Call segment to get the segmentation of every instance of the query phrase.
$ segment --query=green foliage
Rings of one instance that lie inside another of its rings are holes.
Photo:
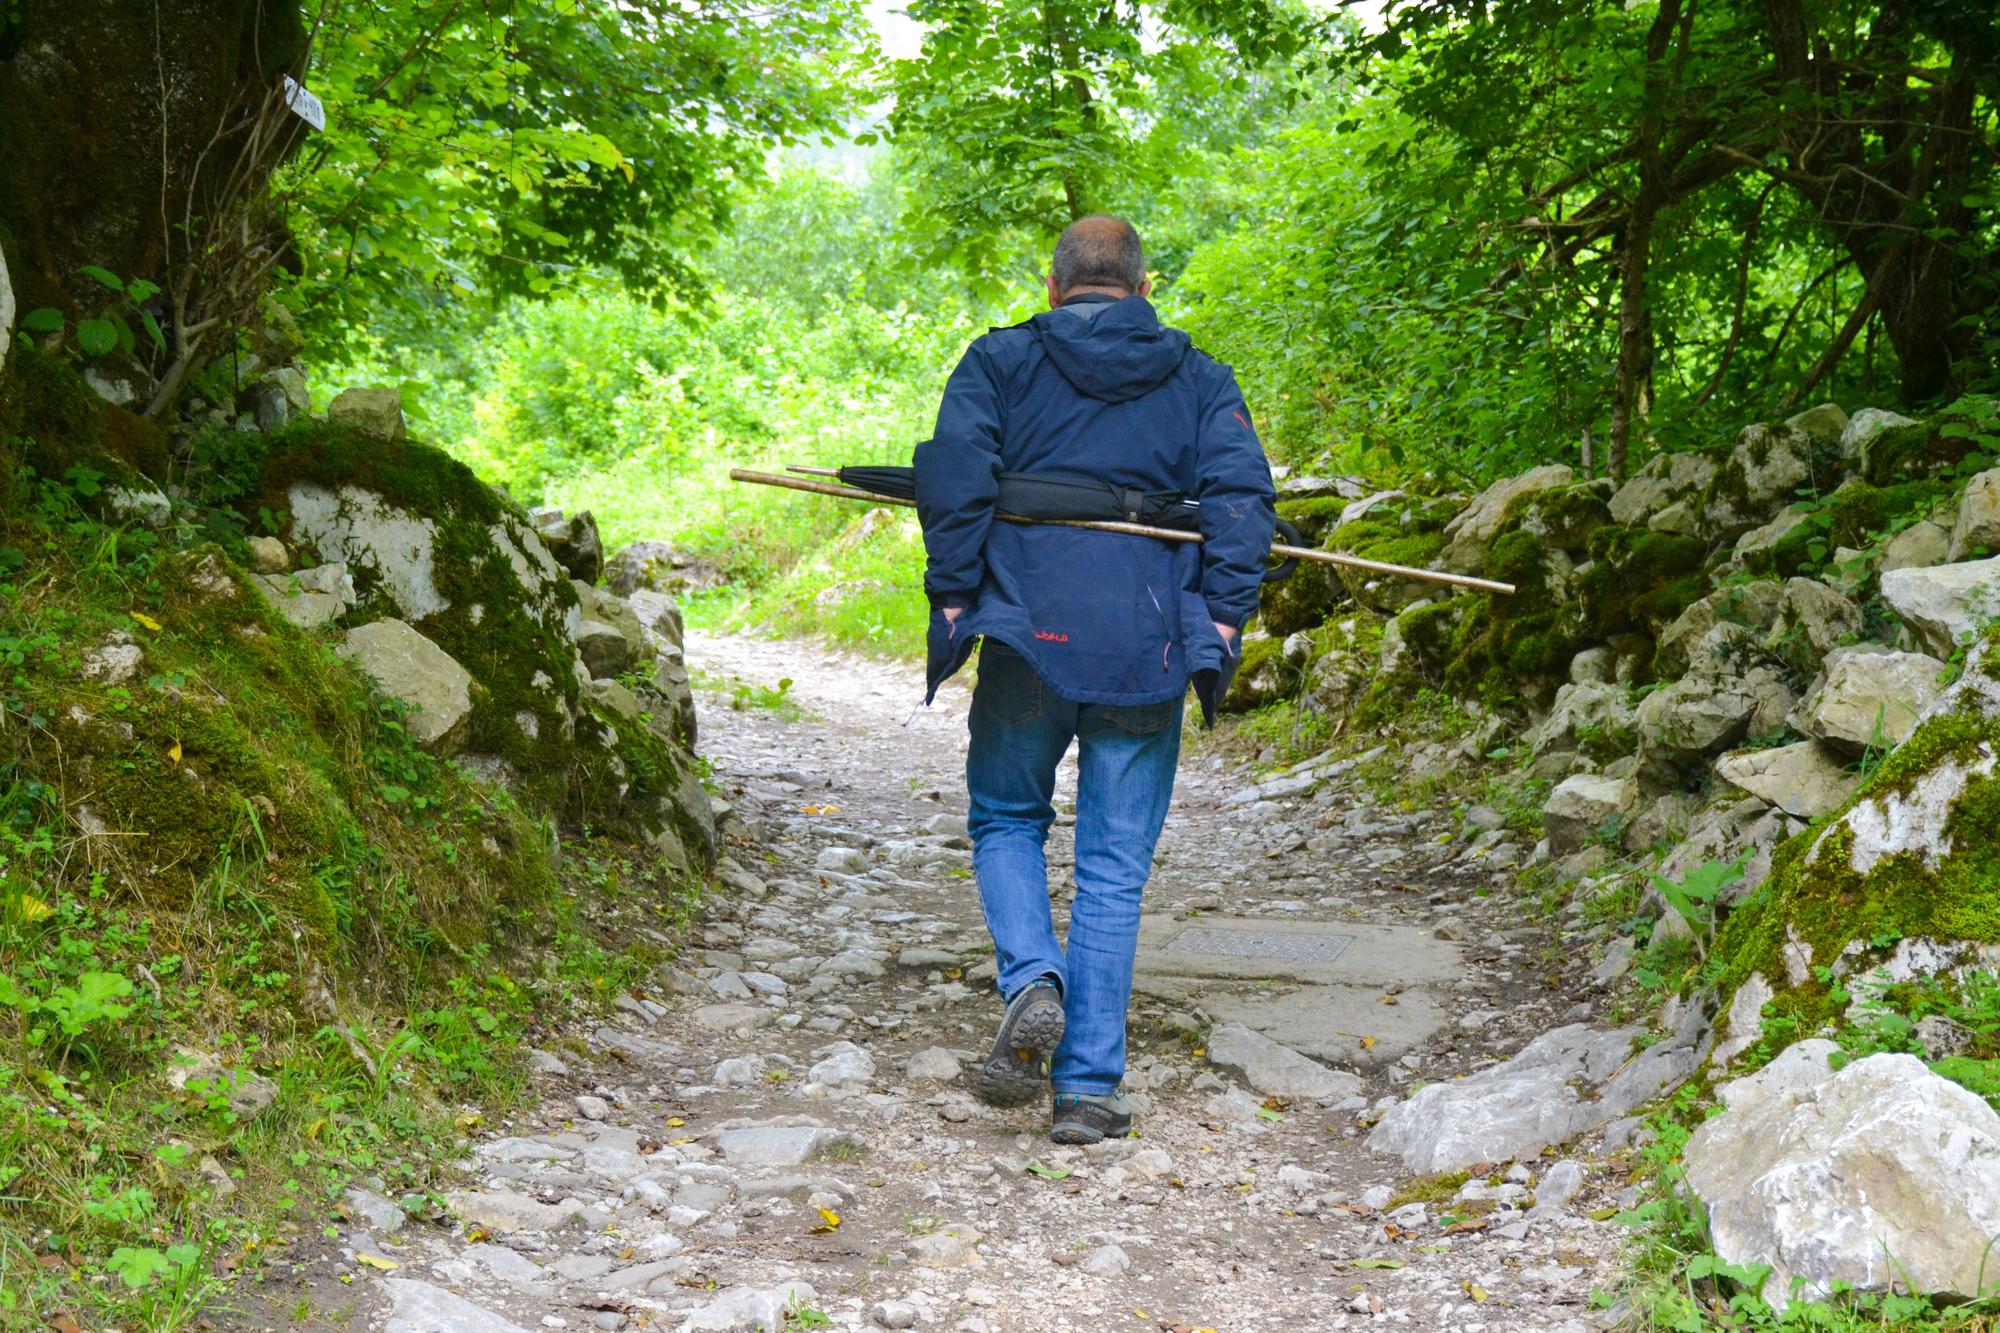
[[[989,283],[1042,271],[1045,246],[1071,221],[1090,212],[1123,211],[1145,225],[1158,219],[1172,255],[1175,241],[1213,220],[1198,200],[1167,202],[1205,175],[1203,165],[1250,137],[1292,93],[1281,61],[1301,48],[1310,24],[1301,6],[1269,0],[1240,5],[1053,0],[1033,7],[983,0],[916,0],[907,13],[926,28],[921,55],[895,63],[890,81],[895,100],[889,119],[903,176],[910,182],[909,225],[932,257],[947,258]]]
[[[1743,877],[1748,857],[1731,861],[1709,860],[1691,869],[1677,882],[1656,873],[1648,873],[1648,880],[1692,932],[1701,953],[1705,957],[1716,924],[1718,900],[1722,890]]]
[[[736,182],[759,180],[770,148],[829,135],[866,94],[858,4],[768,7],[745,0],[505,6],[501,12],[431,0],[424,3],[347,5],[330,9],[316,37],[306,81],[332,109],[328,124],[280,181],[296,200],[303,273],[294,293],[320,339],[379,326],[384,314],[430,323],[436,299],[550,293],[613,278],[641,291],[700,288],[692,255],[727,223]]]

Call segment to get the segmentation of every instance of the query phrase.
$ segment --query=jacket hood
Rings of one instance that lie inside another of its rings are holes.
[[[1117,300],[1079,300],[1035,316],[1029,323],[1057,370],[1082,394],[1107,402],[1122,402],[1140,397],[1168,379],[1182,363],[1191,343],[1184,332],[1162,326],[1148,300],[1137,295]]]

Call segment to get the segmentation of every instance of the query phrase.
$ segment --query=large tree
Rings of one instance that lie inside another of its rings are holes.
[[[1878,332],[1896,361],[1900,400],[1914,405],[1951,393],[1975,378],[1994,315],[1996,91],[2000,91],[2000,16],[1979,0],[1660,0],[1629,6],[1609,0],[1409,0],[1392,10],[1388,29],[1364,48],[1369,75],[1393,90],[1401,107],[1443,134],[1468,181],[1470,212],[1495,240],[1494,290],[1523,280],[1570,283],[1616,310],[1608,464],[1618,472],[1655,393],[1662,351],[1704,363],[1703,400],[1724,383],[1743,384],[1742,360],[1754,345],[1805,335],[1797,314],[1809,299],[1831,304],[1832,326],[1812,329],[1816,352],[1781,396],[1790,403],[1822,386],[1861,341]],[[1705,270],[1704,302],[1669,310],[1659,297],[1661,264]],[[1722,332],[1691,336],[1714,310],[1726,311]],[[1722,263],[1716,238],[1726,233],[1737,255]]]

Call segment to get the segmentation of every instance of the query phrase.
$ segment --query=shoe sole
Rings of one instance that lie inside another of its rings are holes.
[[[1109,1137],[1124,1137],[1130,1133],[1131,1121],[1128,1117],[1120,1124],[1115,1123],[1105,1131],[1082,1125],[1059,1125],[1052,1127],[1049,1138],[1055,1144],[1085,1146],[1098,1143]]]
[[[996,1107],[1018,1107],[1047,1094],[1045,1064],[1060,1043],[1065,1029],[1065,1013],[1059,1004],[1050,999],[1030,1005],[1019,1014],[1004,1020],[993,1048],[980,1071],[978,1090],[981,1100]]]

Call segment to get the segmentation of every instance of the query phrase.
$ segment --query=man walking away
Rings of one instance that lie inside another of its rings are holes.
[[[1098,215],[1073,223],[1057,243],[1047,284],[1051,310],[975,340],[947,382],[934,436],[915,451],[917,502],[928,554],[929,696],[984,642],[971,712],[967,778],[975,873],[1007,1009],[980,1078],[980,1095],[994,1105],[1021,1105],[1052,1088],[1054,1141],[1088,1144],[1131,1128],[1121,1080],[1142,893],[1171,796],[1190,681],[1209,721],[1234,665],[1239,628],[1254,610],[1275,522],[1270,472],[1233,374],[1156,319],[1139,235],[1124,220]],[[1001,472],[1091,478],[1142,491],[1177,491],[1198,501],[1203,544],[993,520]],[[1079,747],[1074,900],[1066,946],[1054,934],[1045,853],[1057,765],[1074,737]]]

